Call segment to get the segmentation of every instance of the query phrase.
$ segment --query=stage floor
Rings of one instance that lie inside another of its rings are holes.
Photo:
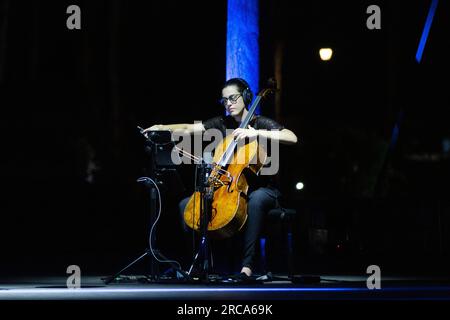
[[[450,300],[450,279],[439,278],[399,277],[382,277],[381,282],[381,289],[368,290],[366,282],[368,277],[343,275],[320,275],[320,282],[313,282],[314,278],[297,277],[295,284],[285,276],[274,277],[275,280],[255,283],[225,283],[221,282],[197,283],[187,283],[170,280],[159,282],[148,281],[147,277],[138,275],[123,277],[118,281],[107,284],[102,280],[106,276],[86,276],[81,278],[81,288],[75,289],[68,289],[66,283],[67,277],[30,277],[0,278],[0,300],[148,300],[205,300],[214,301],[237,300],[241,301],[260,300],[406,300]]]

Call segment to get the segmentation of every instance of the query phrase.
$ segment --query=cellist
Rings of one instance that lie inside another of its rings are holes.
[[[262,116],[254,116],[251,120],[247,129],[243,129],[239,128],[240,123],[246,116],[248,111],[247,109],[253,98],[253,94],[248,84],[244,79],[238,78],[233,78],[226,81],[222,89],[222,97],[220,101],[225,108],[229,115],[225,116],[218,116],[207,120],[201,123],[190,124],[186,123],[182,124],[156,125],[149,127],[143,131],[161,130],[180,131],[184,133],[192,133],[203,132],[212,128],[220,130],[224,138],[227,130],[234,129],[232,134],[238,142],[244,139],[252,140],[260,138],[274,140],[280,143],[287,144],[297,144],[297,137],[293,132],[275,121],[269,118]],[[248,217],[244,228],[242,268],[239,276],[243,278],[250,277],[253,273],[257,242],[261,231],[264,218],[268,211],[276,207],[278,199],[281,195],[279,190],[270,178],[262,176],[258,176],[255,183],[251,185],[248,195],[248,208],[247,206]],[[184,213],[184,207],[189,199],[188,197],[180,202],[180,208]]]

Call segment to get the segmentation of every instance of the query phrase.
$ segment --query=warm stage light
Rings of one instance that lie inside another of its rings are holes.
[[[321,48],[319,51],[319,53],[321,60],[326,61],[330,60],[332,56],[333,52],[331,48]]]
[[[304,188],[304,184],[302,182],[298,182],[295,187],[296,187],[297,190],[302,190]]]

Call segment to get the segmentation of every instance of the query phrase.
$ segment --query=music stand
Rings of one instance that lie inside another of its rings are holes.
[[[174,166],[171,156],[172,149],[174,145],[170,131],[152,131],[148,133],[144,133],[142,128],[138,127],[139,131],[145,138],[145,149],[151,156],[151,177],[141,177],[136,181],[144,184],[150,191],[150,206],[151,217],[150,221],[153,229],[157,216],[157,206],[156,204],[158,196],[160,199],[158,184],[162,184],[157,177],[161,175],[161,171],[165,170],[169,167]],[[153,248],[156,234],[151,229],[149,239],[149,246],[144,253],[113,275],[104,279],[105,284],[108,284],[121,275],[125,271],[149,254],[151,258],[150,280],[155,281],[159,280],[159,271],[158,264],[160,261],[169,263],[174,270],[181,275],[186,280],[190,280],[190,276],[186,272],[182,270],[180,265],[175,261],[167,259],[159,250]]]

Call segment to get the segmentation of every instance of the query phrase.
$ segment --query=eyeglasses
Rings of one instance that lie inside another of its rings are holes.
[[[240,94],[235,94],[231,95],[227,98],[224,97],[219,100],[219,101],[222,105],[226,106],[228,101],[232,102],[230,103],[232,104],[236,104],[238,99],[243,95]]]

